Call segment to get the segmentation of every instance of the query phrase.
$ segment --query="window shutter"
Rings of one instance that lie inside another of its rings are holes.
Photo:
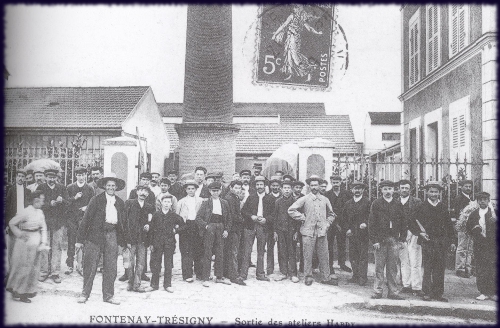
[[[458,43],[459,41],[458,47],[459,52],[460,51],[466,47],[468,39],[467,34],[468,36],[468,28],[465,5],[461,5],[458,9],[459,31],[458,29],[459,34]]]
[[[450,5],[450,57],[456,54],[462,50],[468,45],[469,41],[469,20],[468,5]]]
[[[455,55],[458,51],[458,5],[454,4],[452,4],[450,10],[450,31],[451,35],[450,40],[450,56],[451,56]]]
[[[419,26],[420,28],[419,19],[419,10],[411,17],[409,24],[409,85],[410,87],[414,84],[420,80],[419,69],[420,65],[419,60]]]
[[[426,37],[427,51],[427,74],[431,72],[435,69],[440,66],[440,22],[439,5],[427,5],[427,33]]]
[[[450,104],[449,108],[450,130],[450,157],[453,163],[458,156],[460,162],[462,162],[466,156],[469,161],[471,159],[470,154],[470,138],[471,138],[469,125],[470,119],[467,115],[470,115],[469,102],[469,95]]]

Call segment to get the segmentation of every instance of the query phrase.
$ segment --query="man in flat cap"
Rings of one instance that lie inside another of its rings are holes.
[[[422,253],[421,246],[417,243],[418,235],[413,235],[410,230],[408,230],[405,242],[402,243],[403,248],[400,248],[399,256],[401,264],[400,268],[401,272],[401,277],[402,287],[401,292],[406,293],[412,293],[419,296],[423,296],[422,287],[422,273],[421,269],[422,265]],[[419,198],[413,197],[411,193],[413,186],[411,181],[403,179],[398,182],[400,195],[399,200],[402,205],[405,218],[408,222],[412,217],[416,209],[422,202]]]
[[[73,272],[75,255],[75,244],[79,226],[85,211],[92,197],[94,197],[94,189],[87,184],[87,171],[85,167],[77,167],[75,170],[76,181],[73,183],[67,186],[69,206],[67,214],[68,218],[67,223],[67,229],[68,245],[67,258],[66,262],[68,269],[64,274],[70,274]],[[77,270],[81,265],[81,259],[77,258]],[[82,274],[84,273],[80,272],[78,273]]]
[[[205,180],[206,179],[207,169],[204,167],[200,166],[195,168],[194,173],[194,180],[195,180],[199,187],[197,189],[195,193],[196,197],[202,198],[204,200],[208,200],[211,196],[211,194],[209,190]]]
[[[170,180],[171,184],[169,189],[169,193],[176,197],[177,200],[179,200],[186,196],[186,191],[184,187],[180,181],[178,181],[178,172],[175,170],[171,170],[167,172],[167,178]]]
[[[98,180],[98,186],[106,191],[92,198],[85,212],[78,231],[77,242],[74,246],[78,249],[84,245],[83,286],[82,293],[78,299],[78,303],[85,303],[91,294],[93,283],[96,273],[100,255],[103,254],[103,280],[102,285],[103,301],[111,304],[118,305],[121,303],[114,298],[114,284],[117,274],[117,268],[118,246],[131,248],[131,245],[126,245],[126,231],[124,225],[124,201],[114,193],[125,188],[125,181],[115,177],[112,173],[110,176],[104,177]]]
[[[140,174],[139,186],[140,185],[147,186],[149,190],[149,188],[150,182],[152,178],[152,174],[148,172],[144,172]],[[151,205],[154,206],[156,205],[156,198],[154,192],[149,192],[147,198],[146,197],[146,202]],[[129,199],[137,199],[137,191],[134,187],[134,189],[132,189],[129,195]]]
[[[9,270],[11,263],[11,259],[15,238],[14,234],[10,231],[9,224],[10,220],[19,212],[30,205],[30,197],[31,191],[26,188],[24,184],[26,175],[26,171],[22,169],[18,169],[16,172],[16,184],[10,187],[7,193],[6,197],[5,218],[4,223],[4,227],[5,233],[9,236],[6,238],[8,249],[8,256]]]
[[[443,188],[439,181],[431,181],[425,186],[427,198],[415,211],[409,223],[409,227],[413,235],[418,235],[418,241],[422,246],[423,267],[424,271],[422,286],[422,290],[424,294],[423,299],[427,301],[434,300],[445,302],[449,301],[442,296],[444,292],[444,279],[446,260],[446,255],[448,250],[455,251],[454,236],[454,228],[446,205],[440,201],[440,195]]]
[[[366,188],[364,183],[355,181],[351,185],[351,190],[353,197],[346,202],[343,209],[342,215],[345,221],[346,227],[346,235],[349,239],[349,256],[352,267],[353,274],[349,282],[358,284],[361,286],[365,286],[367,282],[368,258],[369,239],[368,230],[368,225],[371,203],[369,199],[363,195]]]
[[[287,174],[285,175],[283,175],[283,181],[292,182],[296,181],[294,180],[296,179],[291,176],[292,175]]]
[[[186,224],[186,228],[182,231],[179,232],[179,247],[181,254],[181,264],[183,280],[189,283],[193,282],[193,268],[197,279],[202,280],[202,270],[203,242],[199,234],[199,229],[196,223],[196,216],[202,204],[202,199],[195,195],[196,190],[200,186],[193,180],[187,180],[184,184],[187,196],[178,201],[177,206],[176,213],[181,216]]]
[[[243,204],[251,193],[252,194],[256,193],[256,192],[255,188],[251,185],[251,171],[246,169],[240,171],[240,180],[242,181],[242,185],[243,201],[242,200]]]
[[[288,210],[289,215],[294,219],[303,222],[300,231],[303,242],[304,267],[305,283],[309,287],[313,281],[312,262],[314,251],[316,251],[319,260],[321,279],[321,283],[333,285],[338,285],[338,281],[330,278],[329,258],[328,249],[327,232],[329,228],[334,222],[336,216],[332,209],[330,202],[327,198],[319,193],[319,185],[322,179],[318,177],[309,177],[306,181],[310,188],[311,192],[305,196],[297,200]]]
[[[399,250],[401,246],[400,242],[405,241],[407,234],[407,222],[405,219],[402,204],[393,198],[394,188],[394,182],[387,180],[379,182],[379,187],[383,196],[373,201],[371,207],[368,226],[369,238],[375,250],[375,269],[376,273],[374,287],[375,292],[371,297],[377,299],[382,298],[382,294],[385,276],[384,271],[388,272],[387,273],[388,299],[403,300],[402,296],[399,296],[397,279]]]
[[[481,192],[476,194],[476,198],[479,208],[473,211],[468,218],[466,226],[467,231],[472,237],[474,241],[474,253],[476,265],[476,282],[480,295],[475,299],[480,300],[492,299],[497,302],[497,245],[496,241],[497,233],[497,219],[498,215],[495,210],[489,206],[490,200],[490,194],[486,192]]]
[[[267,237],[266,248],[267,274],[268,276],[274,273],[274,256],[275,244],[277,240],[274,235],[274,229],[273,225],[274,217],[274,208],[276,200],[281,197],[281,181],[280,176],[272,176],[270,182],[270,193],[264,196],[263,200],[264,202],[264,217],[269,218],[267,223],[268,227],[268,232]]]
[[[231,221],[229,205],[227,201],[219,198],[222,187],[220,182],[213,182],[208,186],[211,196],[208,200],[203,202],[197,214],[196,219],[197,224],[203,235],[204,253],[202,262],[203,264],[202,278],[204,287],[210,287],[208,281],[210,276],[211,266],[211,258],[215,247],[215,261],[214,274],[216,278],[216,283],[221,283],[231,285],[230,281],[223,278],[223,254],[224,242],[231,228]]]
[[[56,183],[58,170],[49,169],[44,172],[47,182],[38,186],[36,190],[41,190],[45,196],[45,202],[42,208],[47,226],[47,238],[51,248],[48,252],[44,250],[41,254],[40,281],[45,281],[50,274],[50,278],[56,283],[61,283],[60,275],[61,265],[62,245],[64,230],[63,228],[66,223],[66,211],[69,204],[68,198],[69,198],[67,190],[64,185]]]
[[[36,168],[33,172],[33,174],[35,182],[27,186],[27,190],[28,189],[33,192],[33,191],[37,190],[38,186],[44,184],[45,182],[45,175],[44,171],[37,169]]]
[[[163,178],[159,181],[160,187],[160,193],[156,196],[156,200],[155,205],[156,211],[160,211],[162,208],[161,200],[164,195],[171,195],[172,197],[172,206],[171,210],[175,212],[177,210],[178,200],[170,191],[171,185],[171,181],[167,178]]]
[[[455,264],[456,275],[460,277],[469,278],[471,274],[471,261],[473,253],[472,238],[465,232],[460,231],[457,233],[458,237]],[[474,200],[472,196],[473,183],[472,180],[462,180],[459,182],[460,190],[458,194],[452,202],[452,221],[456,222],[458,219],[462,210]]]
[[[336,224],[331,226],[328,232],[328,242],[329,252],[330,270],[335,273],[333,266],[334,244],[335,238],[337,242],[338,263],[342,271],[351,272],[353,271],[345,264],[347,255],[346,252],[346,223],[342,215],[343,208],[345,204],[352,197],[348,191],[341,189],[342,178],[337,175],[331,175],[330,180],[333,188],[326,192],[326,196],[329,200],[332,206],[333,212],[337,214]]]

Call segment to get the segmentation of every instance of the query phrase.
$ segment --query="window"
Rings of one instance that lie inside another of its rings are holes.
[[[410,20],[409,25],[409,86],[411,87],[420,80],[420,44],[419,40],[420,36],[420,10],[417,11]]]
[[[449,6],[449,15],[450,19],[449,26],[450,33],[449,42],[450,48],[449,52],[450,54],[450,58],[455,55],[462,50],[468,45],[469,41],[469,9],[468,5],[463,5],[453,4]]]
[[[471,161],[470,144],[470,120],[469,95],[450,104],[449,109],[449,119],[450,121],[449,125],[450,135],[449,139],[450,149],[450,158],[453,164],[458,157],[459,162],[464,162],[465,157],[469,162]],[[455,165],[452,165],[450,169],[451,170],[450,174],[455,175],[457,169]],[[470,167],[467,168],[469,171]]]
[[[440,5],[426,5],[426,16],[427,26],[426,33],[427,74],[428,74],[438,67],[440,66],[440,50],[441,46],[440,33]]]
[[[382,140],[385,141],[398,141],[402,138],[401,137],[400,133],[382,133]]]

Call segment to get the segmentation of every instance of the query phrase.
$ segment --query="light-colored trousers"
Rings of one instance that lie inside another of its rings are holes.
[[[411,235],[409,242],[403,242],[403,248],[399,250],[399,256],[401,264],[401,273],[402,285],[407,288],[411,287],[415,291],[422,290],[422,250],[421,246],[417,244],[418,236]]]
[[[473,241],[471,237],[464,232],[458,232],[458,243],[456,251],[455,268],[457,270],[465,271],[466,269],[470,274],[471,270],[471,261],[473,254]]]
[[[61,270],[62,244],[64,232],[64,228],[62,227],[57,230],[47,230],[47,239],[50,243],[51,250],[47,251],[42,251],[41,256],[40,277],[46,277],[50,274],[51,275],[59,275]],[[49,266],[49,257],[50,259],[50,269]]]

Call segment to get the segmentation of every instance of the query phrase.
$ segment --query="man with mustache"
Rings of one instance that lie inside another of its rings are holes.
[[[35,182],[34,183],[27,186],[28,189],[32,192],[36,190],[37,190],[38,186],[39,186],[45,183],[45,175],[43,171],[35,169],[33,172]]]
[[[95,166],[91,168],[91,180],[92,180],[89,184],[93,189],[96,196],[105,191],[99,187],[97,183],[100,178],[102,178],[103,174],[103,168],[98,166]]]

